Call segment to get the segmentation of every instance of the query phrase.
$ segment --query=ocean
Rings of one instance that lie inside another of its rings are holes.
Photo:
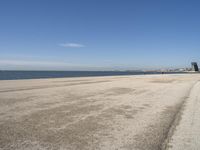
[[[153,74],[161,74],[161,72],[151,72],[133,71],[0,71],[0,80],[10,80],[27,79],[32,79],[49,78],[56,78],[73,77],[83,77],[100,76],[110,76],[127,75],[136,75]],[[170,72],[171,75],[174,72]],[[181,73],[183,72],[178,72]]]

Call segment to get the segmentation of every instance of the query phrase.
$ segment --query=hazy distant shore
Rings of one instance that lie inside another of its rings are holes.
[[[169,132],[172,126],[176,126],[175,119],[180,116],[177,115],[190,100],[188,98],[192,90],[199,85],[200,74],[176,74],[166,75],[144,75],[124,76],[92,77],[63,78],[47,79],[23,80],[0,80],[0,149],[65,149],[72,150],[76,149],[91,150],[97,149],[106,150],[122,149],[157,150],[164,146],[168,146],[170,140],[172,136]]]

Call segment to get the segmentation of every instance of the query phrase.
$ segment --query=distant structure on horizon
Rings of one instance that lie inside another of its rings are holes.
[[[194,71],[199,71],[199,69],[197,63],[198,62],[192,62],[191,64],[193,72]]]

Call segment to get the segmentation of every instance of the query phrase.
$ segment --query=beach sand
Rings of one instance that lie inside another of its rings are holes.
[[[69,78],[51,79],[17,80],[0,81],[0,149],[53,149],[82,150],[92,150],[96,149],[107,150],[124,149],[129,150],[157,150],[162,149],[163,145],[170,137],[169,132],[177,120],[178,115],[187,100],[193,87],[200,79],[200,74],[175,74],[173,75],[146,75],[124,76],[96,77]]]

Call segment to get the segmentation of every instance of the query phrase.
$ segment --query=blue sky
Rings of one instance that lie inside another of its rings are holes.
[[[123,70],[130,69],[143,69],[179,67],[189,67],[191,61],[196,61],[200,63],[200,5],[200,1],[196,0],[185,1],[181,0],[87,0],[0,0],[0,69],[40,70],[114,70],[119,69]]]

